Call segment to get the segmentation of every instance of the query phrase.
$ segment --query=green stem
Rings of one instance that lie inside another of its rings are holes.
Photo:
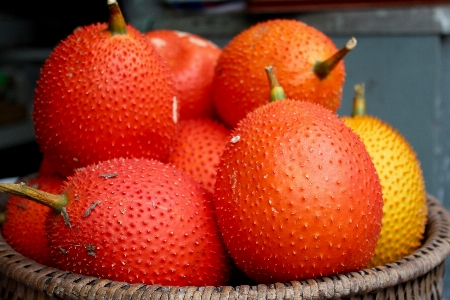
[[[354,87],[355,95],[354,93],[352,117],[358,116],[362,116],[366,115],[365,91],[365,87],[364,83],[359,83],[361,84],[356,84]]]
[[[285,95],[284,90],[279,83],[275,75],[271,66],[267,66],[265,69],[269,81],[270,87],[270,102],[274,102],[274,101],[286,99]]]
[[[33,188],[24,184],[0,183],[0,191],[9,194],[14,195],[34,201],[42,204],[54,209],[58,211],[62,211],[68,203],[68,197],[64,194],[56,195]]]
[[[107,2],[109,9],[110,14],[109,15],[109,23],[108,30],[112,35],[119,34],[127,34],[126,23],[124,19],[123,15],[118,4],[116,0],[107,0]]]
[[[353,36],[341,49],[332,56],[326,60],[321,62],[317,62],[314,66],[313,68],[313,72],[321,79],[323,79],[327,77],[336,66],[349,52],[355,48],[357,43],[356,39]]]

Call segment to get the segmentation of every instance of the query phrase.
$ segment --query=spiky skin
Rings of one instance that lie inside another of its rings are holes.
[[[5,209],[7,213],[5,221],[2,225],[2,234],[5,240],[12,248],[26,257],[32,259],[41,264],[45,265],[49,265],[51,261],[50,256],[50,249],[47,243],[45,220],[48,214],[52,213],[52,209],[44,205],[13,195],[8,198],[7,204]],[[37,174],[24,183],[28,185],[50,193],[59,193],[64,183],[63,179],[59,177]]]
[[[214,118],[215,114],[211,97],[211,90],[214,73],[214,68],[218,58],[222,51],[219,47],[207,39],[192,33],[184,32],[173,30],[165,30],[161,29],[148,31],[145,34],[171,70],[178,94],[180,110],[180,119],[205,118]]]
[[[106,29],[108,24],[93,24],[78,29],[58,44],[43,65],[35,92],[33,116],[35,133],[42,152],[63,175],[70,175],[74,169],[116,157],[144,157],[163,160],[167,157],[170,144],[176,132],[178,115],[176,93],[169,70],[153,47],[143,35],[131,26],[127,26],[128,33],[111,35]]]
[[[278,19],[261,22],[252,26],[237,35],[225,46],[216,66],[213,84],[213,102],[220,118],[231,127],[235,126],[247,113],[260,106],[269,102],[270,87],[267,83],[267,77],[263,69],[267,66],[272,66],[275,73],[288,98],[318,103],[335,112],[340,106],[345,74],[345,67],[342,60],[325,79],[321,79],[313,73],[312,68],[316,62],[325,60],[338,51],[331,39],[315,28],[296,20]]]
[[[179,131],[169,155],[167,162],[189,174],[193,178],[203,185],[203,187],[211,193],[213,193],[217,167],[225,145],[228,141],[230,137],[230,130],[221,123],[208,119],[189,119],[187,120],[181,120],[179,124]]]
[[[89,166],[85,169],[76,172],[65,188],[69,201],[66,207],[70,220],[71,228],[66,224],[61,215],[49,220],[48,227],[51,254],[57,267],[78,273],[132,283],[137,283],[185,286],[223,285],[228,278],[228,257],[219,233],[213,210],[212,201],[202,187],[186,174],[173,167],[154,160],[136,159],[118,159]]]
[[[351,117],[341,117],[345,124],[358,134],[365,144],[379,175],[384,200],[382,228],[379,239],[374,255],[369,264],[370,267],[388,264],[411,254],[421,246],[427,219],[426,192],[424,179],[420,163],[413,148],[401,133],[385,122],[373,116],[366,115]]]
[[[265,105],[248,114],[231,133],[233,137],[226,145],[217,172],[214,199],[219,226],[227,248],[238,266],[254,280],[261,283],[287,282],[330,275],[362,269],[372,257],[381,227],[382,205],[381,188],[376,171],[362,142],[334,113],[317,104],[294,100],[283,100]]]

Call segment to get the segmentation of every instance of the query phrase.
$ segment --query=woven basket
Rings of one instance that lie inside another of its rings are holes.
[[[76,274],[44,266],[17,253],[8,245],[0,234],[0,299],[141,299],[164,300],[226,300],[237,299],[242,300],[259,299],[336,299],[341,298],[364,299],[442,299],[444,283],[443,281],[445,260],[450,252],[450,215],[435,197],[428,196],[429,216],[423,246],[414,253],[394,263],[370,269],[311,280],[297,281],[267,285],[238,285],[218,287],[172,287],[156,285],[130,284]]]

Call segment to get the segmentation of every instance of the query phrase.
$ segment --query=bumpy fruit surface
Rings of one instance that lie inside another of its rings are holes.
[[[118,157],[144,157],[163,160],[167,157],[172,138],[176,131],[178,115],[176,93],[169,69],[144,35],[129,25],[123,27],[120,33],[110,30],[107,23],[87,25],[76,30],[57,45],[43,65],[35,92],[33,116],[35,133],[42,152],[63,175],[70,175],[75,169],[100,161]]]
[[[334,113],[317,104],[295,100],[282,100],[265,105],[248,114],[232,132],[230,141],[226,145],[217,172],[214,199],[219,226],[226,245],[236,264],[255,281],[262,283],[286,282],[329,275],[362,269],[371,258],[381,229],[382,205],[381,186],[373,164],[362,142]]]
[[[213,102],[220,118],[231,127],[235,126],[247,113],[260,106],[269,102],[268,96],[269,88],[264,70],[266,66],[271,65],[276,73],[280,83],[284,88],[288,98],[319,103],[333,111],[337,110],[340,106],[343,86],[345,78],[345,66],[341,60],[326,77],[320,78],[313,70],[316,63],[326,60],[335,54],[338,50],[330,38],[315,28],[297,20],[277,19],[259,23],[245,30],[233,38],[223,49],[216,66],[212,90],[213,96]]]
[[[180,119],[205,118],[214,118],[215,114],[211,94],[211,90],[214,73],[214,68],[218,58],[222,51],[219,47],[207,39],[192,33],[170,30],[164,30],[151,30],[145,34],[171,70],[175,86],[178,92]]]
[[[344,123],[357,133],[364,142],[379,175],[384,201],[382,227],[375,253],[369,264],[372,267],[391,263],[412,253],[421,245],[427,219],[426,193],[424,180],[420,163],[412,147],[402,134],[396,130],[392,126],[378,118],[368,115],[343,118]]]
[[[229,141],[230,130],[220,123],[209,119],[191,119],[187,120],[181,120],[179,124],[179,131],[169,156],[167,162],[189,174],[194,179],[201,183],[205,189],[212,193],[216,176],[216,170],[225,145]]]
[[[53,261],[58,268],[78,273],[132,283],[139,283],[184,286],[223,285],[228,278],[228,257],[223,243],[220,237],[213,211],[212,200],[202,187],[190,177],[178,169],[155,160],[137,159],[117,159],[89,166],[76,172],[65,187],[64,192],[68,200],[65,210],[68,214],[65,219],[60,213],[48,220],[48,233]]]
[[[47,231],[45,227],[45,220],[48,214],[52,213],[52,209],[42,204],[25,199],[15,195],[11,195],[8,199],[6,207],[6,217],[5,221],[2,225],[2,234],[6,242],[15,250],[24,256],[44,265],[51,265],[50,249],[48,245],[48,239],[46,235]],[[62,178],[55,176],[48,176],[39,174],[35,174],[23,183],[28,185],[50,193],[59,193],[64,183]]]

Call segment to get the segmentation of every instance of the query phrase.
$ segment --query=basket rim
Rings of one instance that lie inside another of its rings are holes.
[[[237,298],[241,296],[262,298],[296,299],[300,298],[327,299],[356,296],[379,291],[409,281],[426,274],[443,263],[450,253],[450,215],[438,199],[427,193],[428,219],[423,244],[417,251],[393,263],[353,272],[307,280],[282,283],[212,287],[208,286],[199,287],[193,286],[162,286],[157,284],[149,285],[137,283],[133,284],[78,274],[42,265],[23,256],[11,248],[0,233],[0,279],[4,277],[19,283],[34,290],[52,296],[68,298],[94,299],[101,298],[105,295],[139,295],[139,299],[159,298],[163,295],[173,295],[187,299],[199,298],[204,299],[220,297],[220,299]]]

